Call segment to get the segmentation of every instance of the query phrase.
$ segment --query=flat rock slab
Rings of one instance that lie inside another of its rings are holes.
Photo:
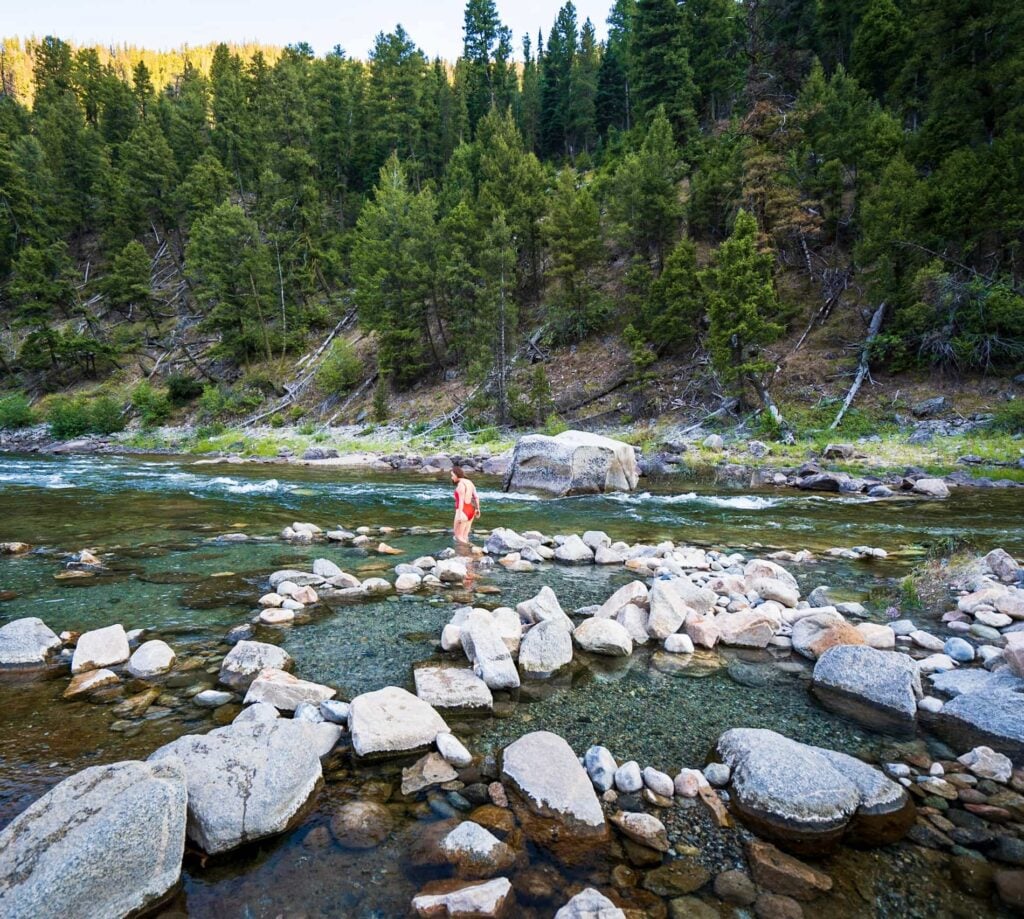
[[[185,843],[187,794],[185,769],[179,760],[171,758],[157,763],[128,761],[85,769],[60,783],[18,815],[0,834],[0,913],[7,917],[38,917],[66,911],[97,917],[116,917],[132,914],[156,904],[178,883]]]
[[[511,883],[505,878],[497,878],[485,882],[471,883],[452,881],[439,881],[428,884],[412,901],[412,908],[417,916],[423,919],[497,919],[511,914],[515,901]]]
[[[77,643],[72,660],[71,669],[73,674],[95,669],[100,669],[122,663],[128,660],[131,653],[126,633],[122,625],[118,624],[82,633]]]
[[[858,721],[874,729],[899,733],[912,733],[916,725],[917,701],[923,694],[918,663],[907,655],[893,651],[882,651],[863,645],[838,645],[826,650],[815,664],[812,680],[813,693],[829,709]]]
[[[417,697],[435,708],[462,710],[491,710],[493,706],[493,696],[486,683],[471,670],[457,667],[418,667],[413,673]]]
[[[731,807],[756,833],[798,853],[823,853],[835,846],[844,835],[866,845],[883,845],[900,839],[914,822],[914,809],[904,789],[867,764],[841,753],[802,744],[771,731],[759,729],[731,729],[718,738],[718,757],[731,768]]]
[[[186,735],[158,749],[150,758],[150,762],[179,759],[184,764],[188,785],[188,836],[209,855],[224,852],[246,843],[282,832],[288,828],[310,798],[322,778],[316,731],[321,726],[279,719],[271,722],[243,722],[216,729],[204,735]]]
[[[380,690],[359,695],[350,703],[349,724],[354,752],[360,756],[382,756],[415,751],[427,748],[433,744],[438,733],[449,732],[449,727],[432,706],[403,689],[396,687],[386,687]]]
[[[32,669],[45,666],[54,652],[61,647],[61,639],[38,617],[25,617],[8,623],[0,628],[0,669]]]
[[[304,701],[318,707],[320,702],[333,698],[337,691],[329,687],[300,679],[282,670],[267,668],[261,672],[250,685],[244,700],[246,705],[258,702],[267,702],[282,711],[293,711]]]
[[[1006,670],[993,672],[980,668],[965,668],[932,674],[930,678],[934,690],[953,697],[972,692],[1005,690],[1024,693],[1024,680]]]
[[[294,667],[293,659],[285,650],[269,643],[254,641],[239,641],[224,658],[219,675],[219,682],[237,691],[247,690],[249,686],[261,671],[267,668],[289,671]]]

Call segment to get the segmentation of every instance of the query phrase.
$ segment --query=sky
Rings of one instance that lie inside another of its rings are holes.
[[[54,35],[77,44],[127,44],[167,50],[184,44],[199,45],[214,41],[256,41],[277,46],[307,40],[320,56],[340,43],[350,57],[365,58],[378,31],[391,31],[399,22],[427,55],[453,60],[461,53],[464,0],[291,0],[178,0],[170,5],[144,0],[4,0],[0,26],[4,36]],[[535,38],[539,27],[546,36],[564,0],[498,0],[497,7],[503,22],[512,28],[517,58],[521,53],[521,37],[527,31]],[[580,24],[590,17],[600,39],[606,35],[605,21],[613,0],[574,0]]]

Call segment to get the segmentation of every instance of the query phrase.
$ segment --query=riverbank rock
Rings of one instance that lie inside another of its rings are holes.
[[[1024,765],[1024,693],[1004,688],[991,688],[979,683],[980,688],[960,693],[944,704],[935,717],[935,730],[948,742],[959,748],[986,746],[1009,757],[1018,766]],[[998,687],[999,683],[993,680],[992,687]],[[987,674],[992,678],[1003,674]]]
[[[506,785],[515,791],[513,806],[528,837],[564,861],[575,862],[607,838],[607,827],[602,809],[589,776],[570,746],[563,738],[550,732],[538,731],[523,736],[505,748],[502,755],[501,776]]]
[[[628,838],[646,847],[659,852],[667,852],[670,847],[666,829],[663,823],[655,817],[649,814],[641,812],[620,812],[610,818],[612,823]]]
[[[507,646],[503,640],[492,615],[488,611],[481,609],[472,609],[460,627],[460,639],[464,652],[473,665],[474,672],[493,690],[518,688],[520,684],[520,677]]]
[[[554,549],[554,558],[558,563],[575,565],[592,563],[594,559],[594,553],[578,535],[573,534],[566,537],[562,543]]]
[[[72,660],[71,669],[73,674],[94,669],[99,669],[122,663],[128,660],[131,652],[124,627],[119,624],[86,632],[81,635],[76,645]]]
[[[572,638],[581,649],[594,654],[618,657],[627,657],[632,654],[633,642],[628,631],[615,620],[592,617],[584,620],[575,628]]]
[[[262,670],[269,668],[290,671],[294,665],[294,661],[285,650],[274,645],[262,642],[245,640],[237,642],[223,660],[219,674],[219,682],[239,692],[245,691]]]
[[[53,655],[61,646],[61,640],[41,619],[34,617],[26,617],[9,622],[0,628],[0,669],[29,670],[45,666]]]
[[[0,913],[10,918],[44,916],[65,911],[91,916],[116,917],[137,913],[156,904],[178,883],[185,842],[187,793],[185,769],[180,761],[172,759],[160,763],[124,762],[87,768],[59,783],[20,814],[0,834]]]
[[[792,635],[793,650],[805,657],[815,660],[831,647],[839,645],[862,645],[866,644],[864,635],[832,607],[823,609],[804,615],[793,624]]]
[[[571,631],[561,621],[545,621],[532,626],[522,640],[519,652],[518,665],[523,674],[535,677],[548,677],[572,661],[573,647]]]
[[[184,765],[188,786],[188,835],[205,853],[216,854],[286,830],[304,807],[322,778],[320,759],[312,735],[319,726],[279,719],[271,722],[243,722],[214,730],[204,735],[186,735],[158,749],[148,759],[155,763],[178,758]]]
[[[486,683],[471,670],[461,667],[426,666],[415,668],[413,672],[416,696],[433,707],[438,708],[468,711],[490,711],[493,707],[493,696]]]
[[[914,822],[914,808],[905,790],[874,768],[845,754],[802,744],[771,731],[759,729],[733,729],[725,732],[717,742],[717,755],[732,769],[730,806],[754,832],[796,852],[812,855],[830,852],[844,835],[862,844],[883,845],[900,839]]]
[[[470,883],[454,881],[437,881],[429,883],[412,899],[412,908],[420,919],[501,919],[509,915],[515,901],[511,883],[504,877],[482,882]]]
[[[390,686],[379,690],[357,696],[350,704],[349,725],[354,752],[360,757],[379,756],[418,751],[432,746],[438,733],[449,732],[449,727],[441,716],[427,703],[401,688]]]
[[[913,732],[916,724],[917,702],[923,695],[918,663],[905,654],[879,650],[863,645],[840,645],[827,649],[815,664],[812,680],[812,689],[816,697],[829,709],[875,729],[899,733]]]
[[[948,498],[950,493],[949,488],[945,482],[941,479],[935,478],[922,478],[916,480],[913,484],[912,490],[914,493],[933,498]]]
[[[649,613],[647,623],[649,634],[653,637],[662,640],[679,631],[691,613],[690,609],[685,603],[677,590],[664,580],[656,580],[648,594]]]
[[[567,431],[553,437],[536,434],[523,437],[516,443],[503,486],[504,490],[529,489],[559,496],[602,493],[612,491],[633,491],[638,483],[639,471],[634,448],[627,444],[589,432]]]
[[[535,597],[528,599],[517,604],[516,611],[524,623],[535,624],[547,621],[554,621],[561,624],[569,633],[573,628],[573,622],[564,611],[554,591],[549,586],[543,586]]]
[[[86,671],[73,677],[63,694],[64,699],[72,699],[85,695],[107,686],[115,685],[120,682],[120,678],[112,671],[108,669],[100,669],[98,670]]]
[[[127,667],[128,672],[141,679],[145,679],[166,673],[172,668],[176,658],[176,654],[166,642],[159,640],[151,640],[144,643],[134,652],[129,660]]]
[[[250,685],[244,700],[245,705],[265,701],[281,711],[293,711],[304,701],[318,707],[320,702],[333,698],[337,691],[329,687],[300,679],[282,670],[267,668],[260,672]]]

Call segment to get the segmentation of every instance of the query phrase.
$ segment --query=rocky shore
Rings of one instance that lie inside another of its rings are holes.
[[[138,759],[86,769],[56,786],[0,832],[0,904],[9,915],[35,915],[56,891],[66,890],[101,915],[125,915],[154,906],[175,891],[187,841],[211,857],[294,828],[339,767],[401,765],[401,788],[357,794],[336,809],[329,830],[334,845],[369,850],[400,831],[397,813],[419,816],[410,839],[410,870],[429,869],[443,878],[426,882],[409,907],[418,916],[514,916],[526,908],[560,916],[709,916],[735,906],[761,917],[800,917],[833,888],[834,878],[811,862],[840,846],[907,846],[939,856],[965,892],[1013,910],[1024,909],[1024,585],[1020,563],[998,548],[977,559],[947,585],[950,610],[930,629],[909,620],[873,621],[860,603],[831,603],[826,584],[803,596],[791,566],[814,564],[810,552],[751,557],[685,545],[626,543],[599,531],[553,535],[497,528],[470,554],[446,551],[397,562],[388,576],[357,577],[330,559],[332,546],[353,547],[382,558],[404,555],[401,542],[420,528],[336,527],[296,521],[272,538],[324,548],[309,569],[274,570],[253,599],[253,614],[215,644],[185,647],[122,624],[58,636],[38,618],[17,619],[0,628],[0,668],[23,680],[35,672],[67,680],[67,702],[112,700],[115,733],[135,732],[145,720],[188,709],[198,728]],[[663,667],[682,667],[721,648],[764,650],[781,666],[807,668],[809,690],[824,707],[898,738],[924,729],[944,738],[943,755],[927,756],[909,745],[903,758],[870,764],[837,750],[803,744],[772,731],[725,725],[707,761],[683,763],[616,758],[607,745],[577,751],[551,731],[526,732],[494,756],[459,738],[461,718],[481,717],[533,684],[555,679],[581,659],[625,658],[651,648]],[[304,680],[272,635],[348,604],[419,593],[449,600],[455,609],[438,638],[439,658],[414,667],[411,682],[341,699],[335,687]],[[566,610],[550,587],[500,606],[487,582],[488,571],[542,572],[553,566],[612,566],[634,575],[599,605]],[[731,855],[724,861],[690,843],[692,821],[703,823]],[[65,559],[63,573],[100,571],[105,557],[85,550]],[[862,545],[833,552],[867,560],[885,552]],[[5,543],[0,551],[16,557],[32,550],[25,543]],[[264,534],[229,533],[212,540],[267,540]]]

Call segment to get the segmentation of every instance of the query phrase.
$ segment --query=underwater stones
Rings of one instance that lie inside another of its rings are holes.
[[[319,558],[314,560],[312,568],[315,575],[325,579],[329,579],[343,574],[342,570],[337,564],[330,560],[325,558]]]
[[[419,919],[499,919],[508,915],[515,900],[511,884],[505,877],[480,882],[436,881],[426,885],[412,900],[412,908]]]
[[[439,753],[430,752],[402,771],[401,794],[406,795],[412,795],[424,789],[455,780],[458,774],[454,768]]]
[[[573,897],[556,912],[554,919],[625,919],[626,914],[609,899],[594,888],[588,887]]]
[[[417,697],[435,708],[462,710],[489,710],[493,708],[493,696],[486,683],[470,669],[459,667],[427,666],[415,668],[413,674]]]
[[[517,669],[490,613],[481,609],[472,609],[460,627],[460,638],[463,649],[467,657],[473,664],[474,671],[492,690],[519,688],[520,679]]]
[[[584,756],[584,765],[592,782],[597,790],[603,793],[613,787],[617,767],[614,757],[606,747],[598,745],[594,745],[587,750]]]
[[[1010,759],[1004,755],[996,752],[989,747],[979,746],[958,757],[958,761],[966,766],[970,772],[979,777],[1005,783],[1009,783],[1013,770],[1013,765]]]
[[[315,705],[336,695],[336,690],[320,684],[302,680],[282,670],[271,668],[264,668],[250,684],[243,703],[267,702],[282,711],[294,711],[300,703],[307,702]]]
[[[757,833],[797,852],[826,852],[846,834],[864,844],[879,845],[900,839],[913,824],[914,810],[904,789],[874,768],[843,754],[805,745],[766,729],[731,729],[718,739],[717,753],[732,770],[730,807]]]
[[[803,656],[815,660],[831,647],[838,645],[865,645],[864,636],[840,614],[833,610],[823,610],[802,617],[793,624],[792,635],[793,649]]]
[[[618,657],[627,657],[632,654],[633,642],[628,631],[615,620],[592,617],[582,621],[573,631],[573,639],[582,650],[594,654]]]
[[[594,558],[593,552],[577,534],[571,534],[555,549],[554,558],[557,562],[565,564],[590,564]]]
[[[291,670],[294,665],[292,658],[285,650],[274,645],[262,642],[242,640],[235,644],[225,657],[220,668],[219,682],[237,691],[247,690],[249,686],[261,671],[268,668],[280,670]]]
[[[432,706],[403,689],[391,686],[358,696],[350,703],[349,724],[354,752],[360,757],[377,756],[416,751],[432,746],[438,733],[449,731],[448,725]]]
[[[617,827],[626,837],[641,845],[659,852],[667,852],[669,848],[669,843],[666,829],[663,823],[655,817],[649,814],[641,812],[619,812],[610,818],[611,823]]]
[[[565,861],[574,861],[594,845],[607,838],[607,830],[604,815],[589,776],[566,741],[558,735],[544,731],[537,731],[523,736],[505,748],[502,755],[501,777],[506,785],[517,792],[512,804],[528,837]]]
[[[570,430],[553,437],[538,434],[522,437],[516,443],[503,486],[505,491],[525,488],[560,496],[634,490],[639,480],[639,472],[634,447],[594,433]]]
[[[935,717],[935,729],[945,740],[960,748],[984,745],[1011,758],[1017,765],[1024,765],[1024,693],[1005,688],[981,689],[963,692],[946,703]],[[1002,674],[988,674],[993,678]]]
[[[31,669],[45,666],[51,657],[61,646],[61,639],[38,617],[25,617],[8,623],[0,627],[0,670],[11,669]]]
[[[342,805],[333,816],[330,825],[332,834],[341,846],[349,849],[364,850],[375,848],[387,838],[393,828],[393,817],[385,805],[372,801],[351,801]]]
[[[63,693],[63,699],[73,699],[110,685],[118,684],[121,680],[114,672],[108,669],[98,669],[84,672],[73,676],[68,686]]]
[[[758,885],[774,893],[806,902],[832,890],[833,881],[828,875],[781,851],[772,844],[752,838],[747,844],[747,856],[754,879]]]
[[[99,629],[88,631],[81,635],[75,648],[71,666],[72,673],[76,674],[87,670],[98,669],[122,663],[128,660],[131,653],[126,633],[122,625],[118,624]]]
[[[207,689],[200,692],[193,696],[192,700],[196,705],[206,708],[216,708],[221,706],[230,702],[235,698],[233,694],[229,692],[211,689]]]
[[[910,733],[916,724],[917,700],[923,695],[919,667],[913,659],[904,654],[878,650],[862,645],[841,645],[827,649],[815,664],[812,679],[812,689],[817,698],[829,709],[878,730]]]
[[[185,842],[187,795],[185,769],[179,760],[155,763],[129,761],[87,768],[62,781],[16,817],[0,834],[0,912],[12,918],[52,915],[56,904],[77,905],[91,916],[124,916],[142,911],[158,902],[178,883]]]
[[[537,624],[530,628],[522,640],[519,652],[518,663],[521,673],[535,677],[548,677],[572,661],[573,647],[571,632],[571,621],[568,629],[561,621],[549,620]]]
[[[279,719],[271,722],[244,722],[216,729],[204,735],[186,735],[160,748],[149,757],[149,763],[178,759],[184,764],[188,787],[188,836],[209,855],[224,852],[246,843],[282,832],[289,827],[315,790],[322,776],[317,747],[311,740],[318,726]]]
[[[471,820],[467,820],[453,829],[442,839],[440,847],[449,863],[453,865],[457,877],[474,879],[491,877],[513,867],[516,857],[512,848],[483,827]]]
[[[550,621],[556,622],[569,632],[573,630],[573,623],[564,611],[553,590],[547,586],[543,586],[536,596],[517,605],[516,611],[523,621],[528,624],[535,624]]]
[[[128,672],[139,678],[144,679],[163,674],[171,669],[176,659],[176,654],[166,642],[159,640],[151,640],[144,643],[134,652],[129,660],[127,667]]]

